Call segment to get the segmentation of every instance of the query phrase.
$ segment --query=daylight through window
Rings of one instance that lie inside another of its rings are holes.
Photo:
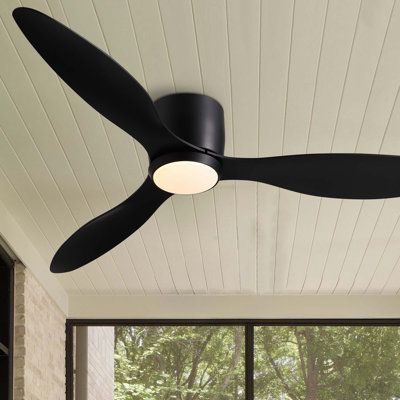
[[[73,361],[74,380],[69,400],[250,400],[334,400],[341,399],[364,400],[400,400],[400,328],[396,326],[325,326],[321,325],[259,326],[250,323],[223,325],[201,324],[163,325],[89,326],[78,326],[73,329],[74,354]]]

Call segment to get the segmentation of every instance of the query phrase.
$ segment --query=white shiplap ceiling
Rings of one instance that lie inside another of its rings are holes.
[[[218,99],[224,107],[226,127],[226,155],[252,156],[324,152],[356,152],[400,154],[400,3],[392,0],[227,0],[23,0],[22,5],[39,9],[66,24],[107,52],[132,73],[154,98],[173,92],[203,92]],[[244,182],[221,182],[214,190],[195,196],[177,196],[166,202],[142,228],[114,250],[82,269],[57,277],[69,294],[303,293],[344,294],[397,293],[400,287],[400,200],[358,201],[323,199],[294,193],[264,185]],[[0,200],[31,241],[48,265],[56,249],[74,231],[88,220],[121,202],[142,183],[148,164],[146,154],[138,144],[88,106],[60,80],[30,46],[13,21],[11,11],[22,4],[16,0],[0,0]]]

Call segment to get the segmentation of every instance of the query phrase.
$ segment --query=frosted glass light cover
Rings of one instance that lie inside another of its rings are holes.
[[[167,192],[177,194],[194,194],[203,192],[209,190],[218,182],[218,174],[213,168],[203,163],[192,161],[176,161],[162,165],[153,173],[153,180],[158,187]]]

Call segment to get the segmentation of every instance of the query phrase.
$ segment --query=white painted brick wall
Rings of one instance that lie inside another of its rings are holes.
[[[15,313],[14,318],[15,322],[14,345],[14,400],[65,400],[65,316],[28,270],[21,265],[17,265],[15,271]]]
[[[87,400],[113,400],[114,396],[114,327],[88,327],[88,368],[87,385],[88,393]]]

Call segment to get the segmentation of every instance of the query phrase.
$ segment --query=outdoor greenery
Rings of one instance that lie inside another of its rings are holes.
[[[256,400],[390,400],[400,399],[400,329],[395,327],[255,327],[254,387]],[[244,400],[244,327],[182,326],[158,327],[115,327],[115,400]]]
[[[244,399],[244,327],[221,327],[199,326],[189,327],[176,326],[172,327],[115,327],[115,400],[124,400],[240,400]]]
[[[260,327],[255,329],[255,398],[259,400],[263,399],[320,400],[392,400],[400,397],[400,329],[388,327]]]

